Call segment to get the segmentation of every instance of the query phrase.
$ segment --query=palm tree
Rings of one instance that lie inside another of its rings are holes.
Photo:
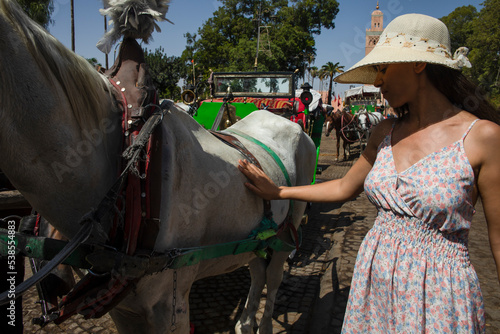
[[[315,87],[314,86],[314,80],[317,76],[318,77],[319,72],[317,67],[315,66],[314,66],[310,68],[311,84],[311,86]]]
[[[311,64],[314,63],[315,59],[315,55],[312,53],[308,53],[307,55],[306,53],[306,58],[308,65],[309,65],[307,69],[309,72],[309,80],[311,80],[311,68],[312,70]],[[304,75],[305,77],[305,72]]]
[[[344,66],[339,66],[339,62],[338,62],[334,64],[331,62],[327,62],[327,64],[323,65],[321,69],[321,74],[320,78],[329,78],[328,100],[327,104],[331,105],[332,97],[332,92],[333,78],[339,73],[343,73],[344,71]]]

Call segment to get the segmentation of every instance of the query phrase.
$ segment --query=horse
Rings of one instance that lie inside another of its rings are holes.
[[[84,59],[76,55],[27,17],[14,0],[0,0],[0,150],[2,154],[0,169],[38,212],[69,240],[73,239],[80,229],[79,222],[97,207],[115,183],[120,171],[123,140],[121,110],[128,104],[107,77],[97,71]],[[147,242],[153,246],[144,256],[169,253],[179,249],[194,248],[246,239],[261,223],[265,204],[244,186],[246,179],[237,169],[238,160],[244,158],[242,154],[213,136],[186,113],[173,106],[163,114],[150,162],[153,167],[150,204],[158,213],[157,237]],[[267,285],[266,308],[258,329],[261,334],[272,333],[272,313],[277,291],[282,279],[283,267],[290,251],[275,251],[270,259],[264,259],[251,252],[247,252],[215,258],[175,269],[166,268],[137,278],[110,312],[119,333],[186,333],[190,332],[189,315],[189,291],[195,280],[232,271],[248,263],[252,280],[245,307],[235,329],[236,333],[252,333],[263,287]],[[287,171],[291,185],[303,185],[311,183],[315,166],[315,147],[312,141],[296,124],[266,111],[256,111],[229,128],[256,158],[264,170],[279,185],[287,184],[283,169]],[[105,246],[116,215],[111,211],[103,215],[89,242]],[[284,221],[293,203],[286,201],[271,201],[272,219],[278,224]],[[291,224],[298,228],[306,206],[306,202],[295,202],[291,211]],[[278,237],[293,244],[291,235],[282,232]],[[282,170],[267,149],[282,160]],[[264,144],[265,148],[249,138],[254,138]]]
[[[336,147],[336,155],[338,160],[340,156],[339,154],[340,148],[340,139],[342,139],[343,145],[343,155],[344,159],[348,159],[350,155],[350,145],[360,140],[360,136],[356,118],[352,114],[348,112],[345,109],[341,111],[332,112],[326,117],[325,121],[326,127],[326,131],[325,135],[328,137],[333,130],[335,130],[337,142]]]

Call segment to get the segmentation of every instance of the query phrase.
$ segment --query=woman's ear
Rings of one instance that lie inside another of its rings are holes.
[[[426,67],[427,63],[423,62],[418,62],[414,63],[414,69],[415,73],[419,74],[423,72],[423,71]]]

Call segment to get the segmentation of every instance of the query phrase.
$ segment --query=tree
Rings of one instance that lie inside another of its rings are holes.
[[[47,29],[49,25],[53,23],[50,17],[54,9],[53,2],[52,0],[17,0],[22,9],[27,13],[29,17]]]
[[[472,69],[465,71],[472,79],[476,83],[488,93],[492,102],[497,106],[500,106],[500,84],[499,80],[500,68],[500,0],[485,0],[482,4],[483,6],[477,18],[473,20],[472,27],[473,32],[467,40],[467,44],[471,49],[470,54],[470,58],[472,65]]]
[[[94,68],[99,67],[103,66],[101,65],[95,57],[91,58],[86,58],[86,59]]]
[[[453,12],[441,19],[447,26],[450,32],[452,51],[461,46],[466,46],[470,49],[469,57],[473,68],[463,68],[462,71],[467,77],[490,95],[490,99],[495,105],[500,106],[500,89],[499,84],[500,66],[500,24],[499,20],[500,14],[500,0],[487,0],[482,3],[483,7],[479,13],[474,6],[465,6],[456,8]]]
[[[259,52],[258,65],[257,71],[293,71],[297,68],[303,69],[308,61],[306,55],[316,55],[314,36],[320,33],[322,28],[333,29],[335,26],[333,21],[338,13],[338,2],[334,0],[313,1],[309,0],[221,0],[222,5],[213,14],[198,30],[198,39],[192,43],[192,49],[186,52],[192,52],[201,72],[207,74],[209,68],[215,71],[248,71],[253,70],[257,48],[258,25],[267,27],[269,42],[269,52]]]
[[[314,86],[314,80],[317,76],[318,78],[319,71],[317,67],[315,66],[314,66],[310,68],[311,84],[311,86]]]
[[[311,81],[311,68],[312,70],[311,64],[314,63],[315,59],[315,55],[313,54],[309,54],[306,56],[306,60],[308,64],[308,65],[307,69],[309,74],[308,75],[308,81]],[[305,77],[305,72],[304,75]]]
[[[176,100],[180,99],[181,92],[179,87],[177,85],[182,76],[185,76],[185,67],[180,57],[171,56],[169,57],[164,53],[164,49],[161,47],[152,52],[146,49],[144,50],[146,62],[147,64],[154,83],[159,93],[159,98],[168,98]]]
[[[339,62],[335,63],[335,64],[331,62],[327,62],[327,64],[323,65],[321,69],[321,72],[320,79],[327,78],[329,79],[328,100],[327,104],[331,106],[332,96],[332,90],[333,80],[335,76],[339,73],[343,73],[344,66],[339,66]]]
[[[451,51],[453,52],[460,47],[467,45],[467,39],[472,35],[473,31],[473,21],[478,17],[478,13],[475,7],[471,5],[456,8],[453,12],[446,16],[439,19],[445,23],[450,33],[451,43]]]

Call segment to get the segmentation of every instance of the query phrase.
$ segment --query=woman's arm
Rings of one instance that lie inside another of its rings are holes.
[[[471,147],[475,152],[471,151],[471,165],[476,158],[479,163],[477,186],[481,199],[488,227],[488,231],[491,250],[496,264],[497,274],[500,282],[500,144],[500,126],[489,122],[481,121],[478,125],[473,138]]]
[[[311,185],[287,187],[283,186],[278,187],[273,182],[264,172],[254,165],[244,160],[239,160],[239,169],[251,182],[244,183],[247,187],[259,196],[267,200],[286,199],[291,199],[312,202],[328,202],[345,201],[358,195],[363,189],[364,179],[370,170],[372,165],[362,156],[351,168],[343,178],[315,184]]]
[[[384,121],[375,128],[373,133],[368,142],[367,147],[359,159],[342,179],[333,180],[312,185],[289,187],[282,186],[278,187],[273,182],[264,172],[254,165],[245,161],[239,161],[239,169],[251,182],[244,183],[247,187],[261,197],[268,200],[283,199],[291,199],[312,202],[336,202],[345,201],[355,197],[363,191],[364,181],[370,170],[376,158],[378,146],[392,125],[392,121]]]

